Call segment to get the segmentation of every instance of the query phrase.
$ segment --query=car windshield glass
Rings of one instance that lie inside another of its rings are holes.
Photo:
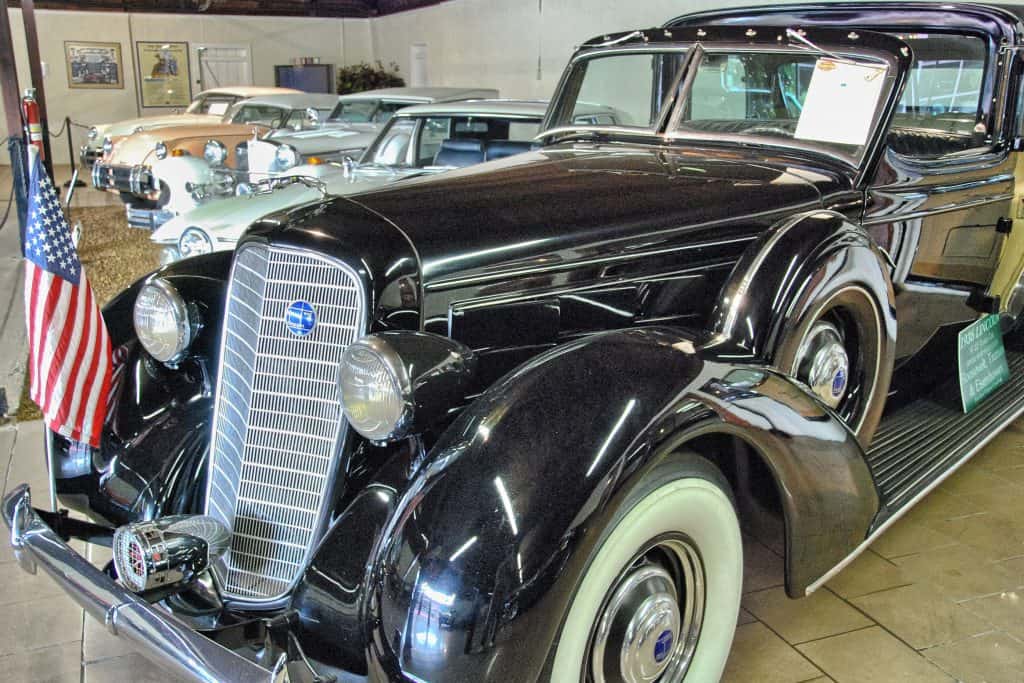
[[[354,123],[365,123],[370,122],[377,105],[377,101],[373,100],[339,102],[334,109],[330,116],[330,120]]]
[[[192,114],[207,114],[217,116],[223,116],[228,109],[239,98],[225,95],[207,95],[192,102],[186,111]]]
[[[262,105],[239,103],[229,111],[226,116],[232,124],[253,124],[275,128],[280,128],[286,112],[277,107]]]
[[[306,109],[295,109],[290,113],[284,126],[283,127],[298,131],[310,130],[319,128],[321,124],[330,114],[330,109],[316,109],[319,118],[315,122],[309,118],[308,114]]]
[[[396,117],[368,150],[362,162],[374,165],[424,167],[446,165],[443,157],[438,157],[447,142],[469,142],[464,159],[479,153],[481,163],[489,150],[500,150],[502,156],[529,150],[533,139],[540,130],[541,118],[505,118],[500,116],[440,115],[418,118]],[[414,140],[415,144],[410,155],[410,145]]]
[[[685,51],[676,49],[671,51],[602,54],[578,60],[574,63],[566,77],[561,95],[554,110],[552,127],[576,125],[591,125],[587,119],[597,107],[606,112],[605,118],[615,120],[619,126],[650,129],[657,123],[665,99],[685,56]]]
[[[862,155],[871,137],[887,83],[887,67],[880,62],[850,61],[825,57],[809,52],[786,50],[763,52],[739,50],[706,52],[701,55],[682,104],[682,115],[674,134],[679,136],[808,146],[856,160]]]

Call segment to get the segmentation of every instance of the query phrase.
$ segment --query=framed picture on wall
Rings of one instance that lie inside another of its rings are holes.
[[[64,41],[64,47],[69,88],[96,89],[124,89],[121,48],[120,43],[81,41]]]
[[[189,50],[187,42],[178,42],[136,41],[138,75],[142,107],[185,107],[191,103],[191,81],[189,61]]]

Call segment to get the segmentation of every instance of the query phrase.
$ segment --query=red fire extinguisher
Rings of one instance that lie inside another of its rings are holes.
[[[24,124],[25,126],[25,135],[29,144],[34,145],[37,149],[41,160],[45,160],[45,154],[39,104],[35,98],[35,89],[30,88],[25,90],[22,102]]]

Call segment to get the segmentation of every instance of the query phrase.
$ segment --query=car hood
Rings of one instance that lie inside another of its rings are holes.
[[[97,137],[91,141],[92,146],[101,147],[105,137],[117,138],[133,134],[137,129],[148,130],[167,127],[217,124],[221,120],[221,116],[194,114],[169,114],[160,116],[144,117],[115,122],[96,126],[98,133]]]
[[[233,241],[238,239],[250,225],[267,215],[321,200],[321,192],[300,182],[267,193],[215,199],[168,221],[158,228],[151,236],[152,241],[164,244],[176,244],[183,231],[190,227],[198,227],[208,233],[214,241]],[[335,165],[319,167],[302,166],[282,174],[283,176],[308,174],[317,176],[326,184],[327,192],[334,196],[342,196],[370,190],[408,177],[410,172],[399,171],[395,173],[359,171],[348,177]],[[416,168],[415,173],[424,174],[422,170]]]
[[[350,199],[389,219],[409,237],[419,254],[424,282],[486,271],[492,265],[529,268],[609,249],[641,248],[644,240],[671,231],[708,230],[718,223],[759,223],[767,213],[820,208],[822,195],[853,187],[849,172],[800,157],[772,156],[734,148],[670,148],[568,143],[420,180],[413,179]]]
[[[104,162],[120,165],[131,165],[147,163],[157,144],[162,141],[169,150],[186,141],[201,141],[200,150],[206,140],[231,137],[238,138],[251,137],[256,132],[260,135],[267,129],[248,125],[224,124],[165,127],[150,131],[143,131],[129,136],[115,143],[112,155]]]

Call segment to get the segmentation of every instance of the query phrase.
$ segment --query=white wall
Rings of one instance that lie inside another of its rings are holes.
[[[134,41],[182,41],[250,45],[254,85],[274,85],[274,65],[290,63],[293,57],[311,56],[336,66],[372,59],[370,25],[367,19],[332,19],[326,18],[112,13],[37,10],[36,15],[41,57],[49,66],[49,74],[44,81],[51,130],[57,132],[66,115],[83,124],[109,122],[149,114],[165,113],[166,109],[139,109],[136,82]],[[125,86],[123,90],[69,89],[64,54],[64,40],[116,42],[121,44]],[[10,16],[21,89],[29,86],[30,78],[21,10],[10,9]],[[66,138],[50,140],[57,163],[67,163]],[[84,142],[84,130],[73,128],[75,148]],[[192,65],[193,93],[198,92],[198,70]],[[10,163],[5,150],[0,151],[0,164]],[[7,137],[5,121],[0,118],[0,133]]]
[[[590,38],[603,33],[658,26],[679,15],[718,7],[765,4],[765,0],[593,0],[451,0],[439,5],[376,18],[371,23],[374,54],[386,64],[392,61],[400,65],[402,74],[409,74],[409,44],[420,42],[428,45],[428,75],[432,85],[498,87],[503,97],[549,98],[575,46]]]

